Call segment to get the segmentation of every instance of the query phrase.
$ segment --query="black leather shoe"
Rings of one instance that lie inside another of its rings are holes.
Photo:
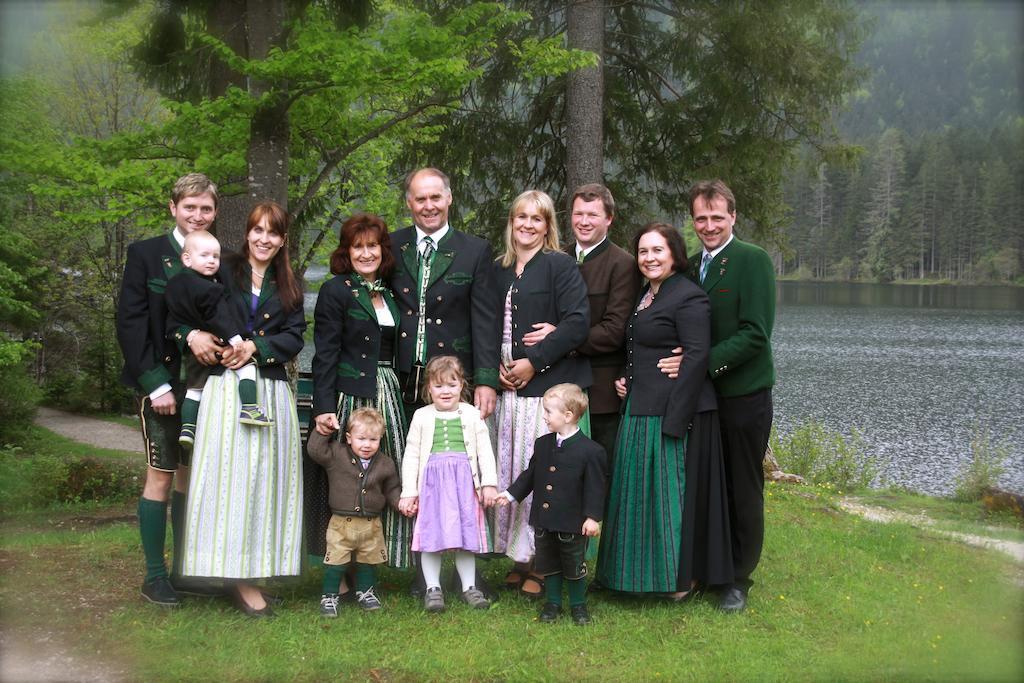
[[[728,613],[737,613],[745,610],[747,602],[747,595],[745,590],[735,586],[731,586],[721,593],[720,601],[718,607],[722,611]]]
[[[158,577],[152,581],[144,583],[141,588],[141,594],[145,599],[154,604],[165,607],[175,607],[179,605],[180,601],[176,592],[167,577]]]
[[[176,574],[171,576],[169,580],[171,585],[178,594],[199,597],[213,597],[222,596],[226,594],[224,587],[216,584],[212,581],[208,579],[181,576]]]
[[[587,607],[584,603],[583,605],[577,605],[570,608],[572,619],[575,625],[580,626],[588,625],[592,621]]]
[[[543,606],[538,618],[541,623],[551,623],[556,621],[561,615],[561,605],[557,605],[553,603],[547,602]]]
[[[242,597],[241,593],[235,589],[233,597],[234,601],[239,610],[248,616],[256,618],[264,618],[273,617],[274,613],[269,603],[265,604],[264,608],[256,609],[249,605]]]

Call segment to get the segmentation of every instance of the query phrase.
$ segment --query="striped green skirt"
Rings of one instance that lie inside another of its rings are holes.
[[[235,372],[209,377],[205,386],[198,417],[186,511],[182,573],[189,576],[253,579],[300,574],[301,569],[302,479],[298,420],[293,394],[287,382],[257,378],[258,400],[274,423],[270,428],[244,425],[239,422],[238,380]]]
[[[675,591],[680,562],[685,488],[685,462],[686,440],[663,436],[661,416],[631,416],[629,401],[619,431],[598,562],[597,579],[609,589],[639,593]]]

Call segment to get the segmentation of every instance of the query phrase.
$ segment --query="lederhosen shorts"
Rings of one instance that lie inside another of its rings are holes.
[[[362,517],[351,515],[332,514],[326,534],[326,550],[323,562],[327,565],[335,565],[348,564],[354,558],[357,563],[372,565],[386,563],[387,554],[381,517]]]
[[[561,572],[566,580],[582,579],[588,575],[585,559],[589,538],[582,534],[554,531],[541,528],[535,528],[535,548],[534,571],[543,577]]]
[[[176,409],[174,415],[160,415],[153,410],[152,403],[148,395],[137,398],[138,409],[148,467],[165,472],[175,472],[179,466],[189,466],[189,454],[182,450],[178,441],[181,428],[180,412]],[[179,406],[182,393],[181,388],[172,389]]]

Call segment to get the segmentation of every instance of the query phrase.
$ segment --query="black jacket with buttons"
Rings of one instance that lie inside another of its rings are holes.
[[[512,359],[528,358],[537,373],[525,387],[517,392],[518,396],[541,397],[548,388],[566,381],[587,389],[593,382],[589,359],[576,351],[587,339],[591,327],[587,288],[575,261],[565,253],[539,251],[525,266],[521,275],[515,275],[515,263],[504,269],[496,262],[496,286],[503,300],[511,285],[512,323]],[[546,322],[557,328],[538,344],[528,347],[523,344],[524,334],[534,331],[533,324]],[[501,328],[499,324],[496,333],[500,340]]]
[[[401,489],[399,478],[394,462],[387,456],[379,452],[370,459],[370,463],[364,471],[358,457],[348,447],[332,437],[326,437],[313,430],[310,435],[307,445],[308,456],[326,469],[329,485],[329,503],[332,513],[345,516],[376,517],[382,514],[388,505],[397,510]]]
[[[325,282],[320,288],[314,314],[314,335],[315,353],[312,363],[313,387],[313,415],[336,412],[339,393],[357,397],[373,399],[377,392],[377,371],[381,347],[381,330],[369,291],[350,273],[342,273]],[[398,311],[390,290],[382,295],[397,324],[391,331],[397,340]],[[391,357],[382,360],[394,361],[393,342]]]
[[[604,448],[578,431],[558,448],[555,433],[546,434],[536,439],[533,455],[528,466],[508,488],[508,493],[521,503],[532,491],[533,497],[529,522],[535,528],[578,534],[582,533],[583,523],[588,517],[600,522],[603,514],[605,498],[605,470],[606,455]]]
[[[680,273],[675,273],[662,283],[652,305],[641,311],[634,311],[627,326],[627,363],[625,371],[631,416],[663,416],[662,433],[679,439],[686,433],[695,413],[717,409],[713,384],[707,374],[710,344],[710,309],[707,295],[697,286]],[[671,356],[675,347],[683,347],[683,356],[678,378],[672,380],[657,367],[658,360]],[[648,290],[649,285],[640,292],[640,300]]]
[[[165,290],[168,281],[183,269],[180,257],[181,250],[172,233],[168,233],[129,244],[116,314],[116,331],[124,362],[121,379],[124,384],[143,394],[148,394],[164,384],[178,383],[181,358],[178,346],[165,338],[166,313]]]
[[[219,275],[227,291],[227,296],[236,319],[242,321],[247,337],[253,341],[257,350],[254,356],[261,377],[276,380],[287,380],[285,364],[298,355],[304,345],[303,334],[307,325],[301,303],[293,311],[285,311],[277,291],[275,274],[272,265],[266,272],[250,330],[251,290],[251,269],[247,263],[241,264],[243,272],[241,281],[236,281],[232,268],[240,257],[232,256],[223,260]],[[219,375],[227,369],[221,365],[214,365],[210,374]]]
[[[186,268],[168,282],[165,292],[167,311],[167,319],[166,328],[168,337],[175,339],[184,353],[186,335],[181,334],[183,330],[198,329],[211,332],[225,342],[236,335],[242,336],[241,324],[234,317],[234,312],[225,295],[225,288],[216,276],[207,277],[191,269]]]
[[[484,239],[450,228],[435,251],[425,299],[426,309],[425,313],[426,359],[441,355],[456,355],[475,384],[497,388],[500,339],[493,332],[501,310],[492,285],[491,248]],[[395,231],[391,236],[392,250],[396,265],[391,284],[401,316],[398,351],[398,367],[404,374],[411,371],[415,358],[417,326],[419,314],[417,233],[414,226]]]

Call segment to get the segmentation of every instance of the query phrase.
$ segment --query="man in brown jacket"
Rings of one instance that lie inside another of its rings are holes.
[[[578,261],[581,274],[587,286],[591,325],[587,339],[575,352],[590,359],[594,382],[589,389],[591,437],[604,448],[609,458],[607,471],[611,471],[621,403],[614,389],[614,381],[621,375],[625,361],[625,334],[627,322],[635,305],[640,286],[640,275],[634,258],[609,238],[609,231],[615,215],[615,203],[610,191],[603,185],[594,183],[580,186],[572,195],[569,205],[575,241],[566,247],[566,252]],[[548,325],[523,337],[525,343],[537,343],[554,327]]]

